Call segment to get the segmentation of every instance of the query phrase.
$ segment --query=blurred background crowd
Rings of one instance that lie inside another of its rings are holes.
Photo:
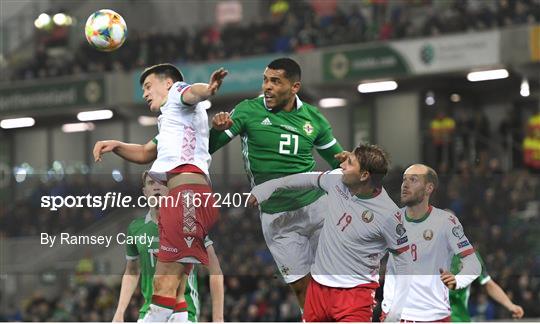
[[[100,53],[83,42],[74,49],[65,50],[70,34],[62,27],[51,37],[49,32],[41,38],[37,38],[36,50],[31,60],[18,62],[5,72],[3,77],[11,80],[40,78],[108,71],[128,71],[146,66],[146,62],[173,62],[181,58],[186,62],[204,62],[271,53],[299,53],[322,47],[374,41],[379,41],[485,30],[522,24],[532,24],[540,22],[540,0],[488,0],[476,1],[468,0],[446,1],[414,0],[377,0],[349,1],[348,8],[338,7],[335,1],[280,1],[269,1],[269,12],[258,21],[248,24],[237,23],[220,26],[214,25],[163,31],[130,32],[129,38],[121,50],[111,53]]]

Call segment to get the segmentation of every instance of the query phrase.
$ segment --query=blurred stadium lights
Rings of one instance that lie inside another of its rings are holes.
[[[510,75],[506,69],[496,69],[494,70],[477,71],[468,73],[467,78],[469,81],[474,82],[491,80],[502,79],[506,78]]]
[[[148,116],[139,116],[138,119],[138,123],[142,126],[156,126],[158,121],[156,117]]]
[[[6,119],[0,121],[0,127],[4,129],[21,128],[34,126],[35,122],[34,118],[28,117],[24,117],[20,118]]]
[[[42,13],[35,19],[34,24],[37,29],[47,29],[52,27],[51,22],[58,26],[71,26],[74,22],[74,18],[64,13],[60,12],[55,14],[52,18],[48,13]]]
[[[342,107],[347,105],[347,100],[342,98],[324,98],[319,101],[319,107],[322,108],[333,108]]]
[[[73,19],[71,16],[67,15],[64,13],[58,13],[53,16],[53,21],[56,25],[61,26],[68,26],[73,24]]]
[[[51,16],[46,13],[41,13],[38,17],[34,22],[35,27],[39,29],[42,29],[48,26],[51,22]]]
[[[428,91],[426,94],[425,100],[425,104],[429,106],[433,106],[435,103],[435,95],[433,91]]]
[[[206,110],[208,110],[212,105],[211,101],[207,100],[205,100],[201,102],[200,101],[199,105]]]
[[[62,131],[66,133],[79,132],[87,131],[91,131],[95,129],[95,125],[93,123],[87,122],[85,123],[72,123],[64,124],[62,127]]]
[[[398,85],[396,81],[380,81],[376,82],[371,82],[363,83],[359,84],[357,89],[361,93],[371,93],[376,92],[391,91],[397,89]]]
[[[89,111],[81,112],[77,114],[77,119],[80,121],[87,121],[102,120],[111,119],[114,115],[112,111],[110,110],[97,110],[93,111]]]
[[[461,101],[461,96],[458,94],[457,93],[453,93],[452,95],[451,93],[450,100],[455,103],[456,103]]]
[[[20,183],[25,181],[27,174],[27,170],[23,167],[15,167],[14,170],[15,179],[17,183]]]
[[[528,78],[523,78],[522,83],[521,81],[520,91],[520,95],[523,97],[528,97],[530,94],[530,90],[529,83],[527,79]]]

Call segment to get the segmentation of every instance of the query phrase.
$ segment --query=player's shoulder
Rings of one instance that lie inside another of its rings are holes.
[[[441,223],[450,225],[454,226],[460,224],[459,218],[455,215],[453,211],[444,209],[442,209],[432,206],[432,209],[431,214],[434,216],[433,219]]]
[[[380,192],[375,198],[371,199],[373,206],[374,212],[380,215],[384,220],[394,222],[394,220],[402,224],[404,217],[403,218],[404,212],[398,207],[388,194],[384,187],[382,187]]]
[[[136,217],[136,218],[132,220],[128,226],[128,231],[131,232],[135,231],[141,227],[144,226],[145,222],[145,217],[143,216],[139,216],[141,217]]]
[[[262,96],[258,97],[249,99],[245,99],[240,102],[235,106],[235,110],[238,109],[243,110],[247,110],[251,111],[256,110],[263,108],[264,110],[264,104],[263,100],[264,100]]]
[[[302,101],[302,109],[309,114],[316,117],[320,119],[325,119],[319,108],[315,106],[304,101]]]

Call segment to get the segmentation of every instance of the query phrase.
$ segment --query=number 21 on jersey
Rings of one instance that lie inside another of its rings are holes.
[[[281,134],[280,137],[279,150],[279,154],[286,154],[290,155],[291,153],[291,147],[293,148],[293,152],[292,154],[296,155],[298,152],[298,135],[285,134]]]

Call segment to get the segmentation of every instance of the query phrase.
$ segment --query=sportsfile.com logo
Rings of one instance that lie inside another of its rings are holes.
[[[140,196],[133,200],[133,197],[123,194],[120,192],[108,192],[102,196],[100,195],[94,196],[90,194],[83,196],[41,196],[41,208],[47,208],[52,211],[55,211],[62,207],[73,208],[96,208],[101,210],[105,210],[108,208],[144,208],[148,207],[153,208],[165,206],[179,206],[179,198],[173,196],[163,197],[149,196],[151,197]]]
[[[212,207],[216,208],[225,207],[246,207],[251,193],[229,193],[223,194],[217,193],[203,193],[181,192],[174,196],[140,196],[135,199],[131,196],[126,195],[119,192],[108,192],[104,195],[100,195],[94,196],[90,194],[82,196],[41,196],[41,208],[47,208],[52,211],[56,211],[60,208],[66,207],[69,208],[96,208],[102,210],[109,208],[150,208],[173,207],[184,206],[188,207],[192,206],[196,208],[203,207]]]

